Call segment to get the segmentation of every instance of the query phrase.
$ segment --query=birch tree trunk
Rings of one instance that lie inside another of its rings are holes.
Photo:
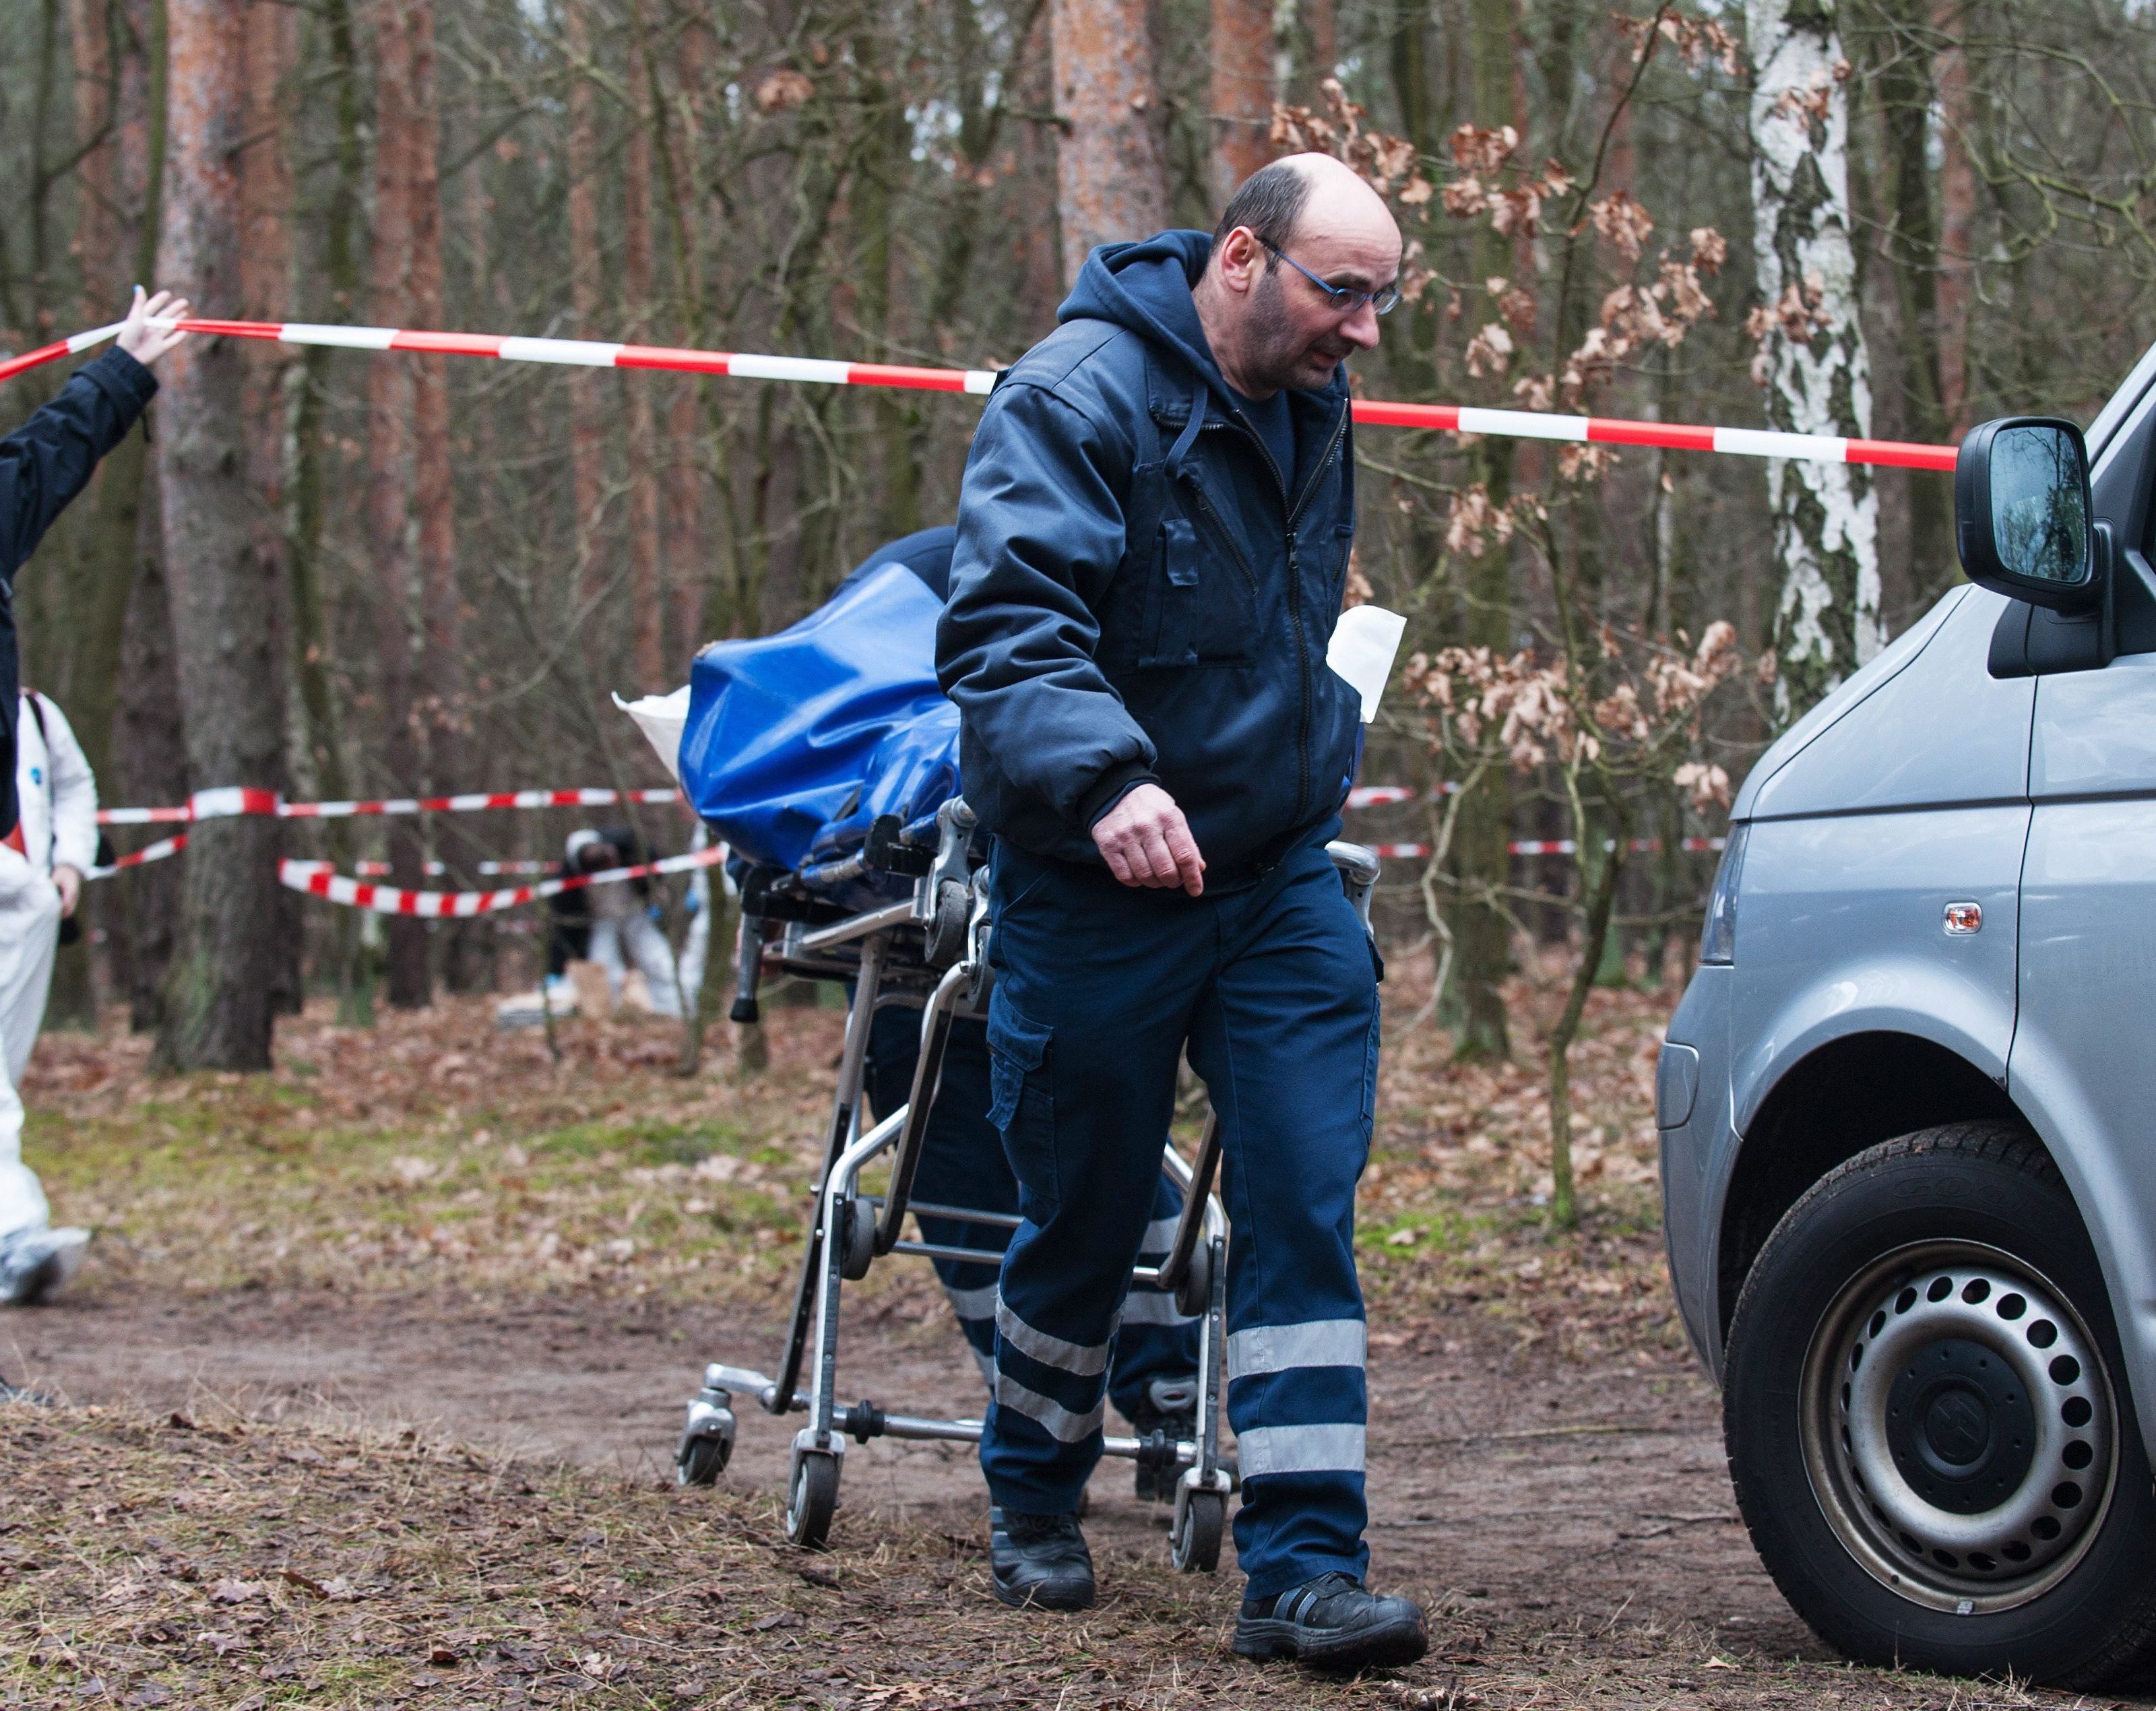
[[[234,341],[195,339],[172,353],[164,371],[157,450],[163,494],[163,530],[191,772],[202,782],[283,791],[285,726],[278,590],[265,585],[254,544],[245,472],[244,357]],[[180,925],[157,1056],[166,1068],[266,1069],[270,1067],[277,951],[279,821],[252,816],[205,821],[192,828]],[[239,301],[242,207],[238,158],[244,135],[245,12],[223,0],[167,0],[169,93],[162,266],[204,302]]]
[[[1272,59],[1274,9],[1269,0],[1211,0],[1210,115],[1213,141],[1210,187],[1213,209],[1217,214],[1240,182],[1267,163],[1272,154],[1269,136],[1274,90]]]
[[[1858,305],[1848,186],[1848,67],[1830,0],[1747,0],[1745,13],[1754,78],[1750,116],[1757,272],[1764,308],[1753,323],[1762,339],[1754,375],[1765,387],[1767,414],[1774,428],[1806,434],[1865,437],[1871,432],[1871,377]],[[1881,644],[1876,490],[1864,467],[1775,459],[1768,471],[1776,555],[1784,578],[1774,625],[1777,716],[1786,726],[1876,653]]]
[[[1071,284],[1091,248],[1103,243],[1144,238],[1167,225],[1169,204],[1164,153],[1155,123],[1159,104],[1147,0],[1052,0],[1050,21],[1056,113],[1062,123],[1057,139],[1058,201],[1064,284]]]

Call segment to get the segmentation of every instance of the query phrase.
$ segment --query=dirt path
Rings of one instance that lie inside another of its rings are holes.
[[[1712,1390],[1687,1365],[1633,1362],[1592,1368],[1515,1351],[1492,1330],[1466,1324],[1432,1352],[1382,1348],[1373,1355],[1371,1473],[1373,1576],[1495,1626],[1590,1635],[1620,1619],[1708,1630],[1731,1645],[1782,1659],[1825,1657],[1763,1574],[1733,1514]],[[0,1371],[83,1402],[138,1403],[162,1411],[217,1400],[249,1414],[421,1427],[466,1442],[655,1478],[665,1475],[685,1398],[706,1357],[768,1358],[775,1329],[719,1344],[707,1315],[632,1301],[547,1297],[511,1305],[459,1305],[435,1296],[346,1298],[263,1292],[175,1300],[110,1285],[51,1308],[0,1319]],[[836,1546],[873,1547],[879,1509],[965,1538],[978,1531],[983,1497],[969,1449],[877,1442],[850,1452]],[[975,1412],[980,1393],[949,1326],[862,1324],[849,1340],[846,1391],[924,1411]],[[1126,1469],[1111,1465],[1096,1479],[1089,1532],[1103,1558],[1163,1550],[1161,1517],[1131,1499]],[[728,1485],[778,1493],[790,1429],[755,1412],[745,1419]]]

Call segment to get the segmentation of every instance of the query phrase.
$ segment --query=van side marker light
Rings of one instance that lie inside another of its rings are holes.
[[[1971,900],[1948,902],[1943,911],[1944,930],[1949,936],[1968,936],[1978,933],[1983,926],[1983,911],[1979,903]]]

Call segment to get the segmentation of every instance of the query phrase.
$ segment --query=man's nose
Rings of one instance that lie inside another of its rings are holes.
[[[1374,350],[1379,343],[1380,331],[1378,315],[1373,305],[1366,300],[1339,325],[1340,335],[1357,348],[1366,351]]]

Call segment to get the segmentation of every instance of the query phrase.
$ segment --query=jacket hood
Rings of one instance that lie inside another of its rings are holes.
[[[1136,333],[1155,346],[1172,353],[1206,381],[1230,413],[1240,411],[1241,402],[1219,370],[1199,316],[1193,294],[1210,256],[1211,234],[1193,229],[1170,229],[1139,242],[1099,246],[1091,252],[1070,293],[1058,310],[1059,324],[1082,319],[1106,321]],[[1345,395],[1344,364],[1317,396]]]
[[[1208,382],[1231,409],[1236,402],[1214,358],[1192,295],[1210,254],[1211,235],[1197,230],[1172,229],[1139,242],[1100,246],[1091,252],[1070,293],[1058,311],[1059,323],[1083,319],[1106,321],[1136,333],[1152,345],[1173,354]]]

